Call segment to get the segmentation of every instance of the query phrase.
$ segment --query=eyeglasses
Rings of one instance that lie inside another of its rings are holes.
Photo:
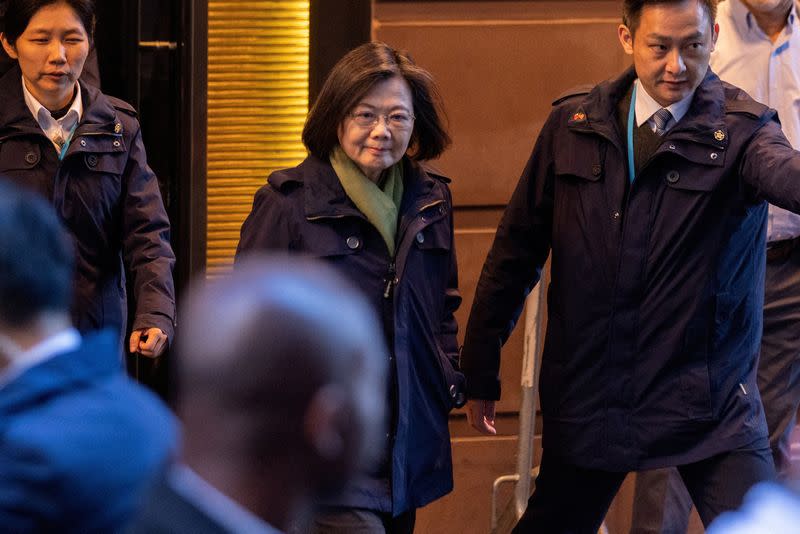
[[[399,131],[411,129],[415,120],[415,116],[404,112],[395,112],[388,114],[380,114],[369,111],[361,111],[348,114],[358,126],[364,128],[372,128],[377,124],[382,116],[388,128]]]

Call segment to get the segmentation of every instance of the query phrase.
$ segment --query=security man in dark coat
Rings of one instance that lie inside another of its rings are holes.
[[[552,253],[552,279],[548,292],[548,323],[540,378],[544,453],[536,488],[516,532],[596,532],[614,495],[629,471],[677,465],[705,525],[723,510],[736,508],[750,485],[774,476],[762,406],[756,385],[765,263],[766,200],[795,212],[800,211],[800,153],[794,152],[782,133],[775,112],[749,98],[744,92],[721,81],[707,66],[717,35],[714,0],[626,0],[619,38],[635,65],[617,78],[557,100],[507,208],[481,274],[466,333],[461,364],[466,375],[470,422],[484,433],[494,433],[494,400],[499,398],[499,351],[514,325],[528,290],[537,282],[548,255]]]

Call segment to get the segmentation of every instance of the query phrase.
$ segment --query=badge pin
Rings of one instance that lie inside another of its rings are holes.
[[[723,141],[725,138],[725,134],[722,130],[718,130],[714,132],[714,138],[718,141]]]
[[[116,123],[114,129],[115,133],[119,134],[122,130],[122,126],[120,122]]]
[[[571,119],[574,122],[584,121],[586,118],[586,114],[581,111],[574,113]]]

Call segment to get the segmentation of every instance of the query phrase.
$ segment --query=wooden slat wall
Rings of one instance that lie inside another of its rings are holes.
[[[208,221],[207,272],[209,276],[221,274],[230,268],[242,223],[251,208],[253,194],[265,181],[270,172],[298,164],[307,155],[300,138],[308,103],[309,1],[280,0],[276,1],[208,0]]]

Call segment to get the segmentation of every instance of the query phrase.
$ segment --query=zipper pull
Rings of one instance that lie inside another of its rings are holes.
[[[395,282],[395,265],[392,261],[389,266],[388,278],[384,293],[383,295],[384,299],[389,299],[391,295],[392,289]]]

